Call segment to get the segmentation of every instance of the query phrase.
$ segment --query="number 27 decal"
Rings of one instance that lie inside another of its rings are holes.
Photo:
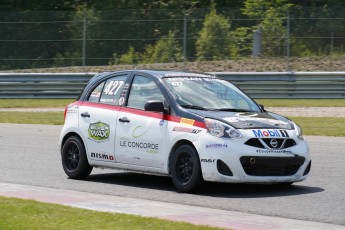
[[[107,85],[104,90],[104,93],[107,95],[116,95],[120,89],[124,82],[122,81],[110,81]]]

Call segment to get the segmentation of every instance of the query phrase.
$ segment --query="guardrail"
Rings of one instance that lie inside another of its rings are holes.
[[[231,82],[243,90],[253,98],[261,99],[268,98],[345,98],[345,72],[212,72],[218,77]],[[0,73],[0,98],[77,98],[80,93],[89,79],[95,75],[95,73]]]
[[[218,77],[231,82],[240,88],[253,98],[310,98],[345,98],[345,72],[223,72],[221,73],[215,73]]]
[[[17,73],[0,73],[0,98],[77,98],[87,82],[96,74],[94,73]]]

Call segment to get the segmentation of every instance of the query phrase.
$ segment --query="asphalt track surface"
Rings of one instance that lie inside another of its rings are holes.
[[[268,216],[311,221],[345,226],[345,169],[344,165],[345,159],[345,137],[314,137],[310,136],[306,137],[309,143],[313,161],[311,174],[307,180],[287,188],[265,185],[251,185],[208,183],[196,194],[182,194],[176,192],[170,178],[166,177],[140,174],[121,171],[94,169],[88,179],[83,181],[67,179],[61,167],[59,152],[58,139],[61,126],[4,124],[0,124],[0,182],[13,184],[30,185],[46,188],[54,188],[99,194],[141,199],[225,210]]]

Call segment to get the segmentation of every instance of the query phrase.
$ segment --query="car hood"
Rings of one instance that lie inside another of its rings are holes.
[[[256,129],[260,128],[267,129],[293,129],[294,125],[287,119],[277,114],[272,113],[242,112],[232,112],[214,111],[192,110],[188,110],[191,112],[205,118],[211,118],[215,119],[220,120],[229,124],[236,128],[241,129]]]

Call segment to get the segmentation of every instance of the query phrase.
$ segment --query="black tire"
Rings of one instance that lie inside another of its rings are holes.
[[[182,192],[191,192],[196,190],[201,184],[203,180],[202,178],[201,171],[200,163],[198,155],[196,151],[192,146],[188,145],[182,145],[176,149],[172,156],[171,161],[171,173],[172,179],[177,191]]]
[[[85,148],[83,143],[79,137],[75,136],[71,136],[65,141],[61,150],[62,161],[62,165],[65,172],[69,177],[69,178],[76,179],[82,179],[88,176],[91,172],[93,168],[88,162],[87,160]]]

